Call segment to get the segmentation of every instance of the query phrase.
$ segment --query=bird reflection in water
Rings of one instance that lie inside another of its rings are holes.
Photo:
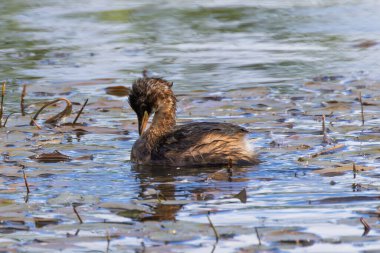
[[[160,169],[156,166],[149,166],[133,165],[132,169],[137,178],[140,182],[139,200],[156,200],[152,206],[152,213],[140,215],[137,219],[142,221],[153,220],[175,220],[177,214],[184,205],[186,201],[204,201],[223,198],[232,198],[243,189],[247,187],[248,179],[247,173],[256,168],[251,166],[247,167],[239,167],[230,169],[226,167],[203,167],[200,174],[199,167],[187,168],[181,168],[167,167],[164,169]],[[153,194],[146,194],[150,189],[154,189]]]

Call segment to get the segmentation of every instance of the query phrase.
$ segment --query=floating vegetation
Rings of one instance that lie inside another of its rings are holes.
[[[106,93],[107,94],[120,97],[125,97],[129,95],[130,89],[124,86],[110,86],[105,89]]]
[[[39,162],[52,163],[68,161],[72,160],[71,159],[70,157],[61,153],[57,150],[53,151],[55,152],[49,153],[45,153],[34,155],[35,156],[30,156],[30,158]]]
[[[48,106],[56,104],[58,102],[62,101],[66,102],[66,106],[64,110],[61,112],[45,120],[45,123],[48,124],[56,125],[58,122],[66,117],[70,116],[72,111],[72,105],[71,101],[65,98],[59,98],[52,101],[45,103],[35,114],[32,119],[30,123],[30,125],[35,125],[37,118],[42,111]]]

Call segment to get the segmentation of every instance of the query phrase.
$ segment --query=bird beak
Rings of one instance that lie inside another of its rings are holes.
[[[144,111],[144,113],[143,117],[138,119],[139,135],[141,136],[145,129],[149,118],[149,115],[147,111]]]

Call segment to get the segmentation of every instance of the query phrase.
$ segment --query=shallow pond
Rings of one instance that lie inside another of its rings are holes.
[[[378,252],[380,248],[379,206],[380,202],[380,147],[380,85],[379,2],[374,0],[252,1],[243,4],[239,1],[97,1],[8,0],[0,2],[0,80],[7,80],[4,107],[5,117],[14,112],[0,131],[0,251],[15,252],[247,252]],[[138,168],[129,162],[131,146],[138,136],[136,118],[129,106],[123,88],[109,89],[116,86],[130,87],[132,81],[141,76],[144,68],[173,82],[178,101],[178,123],[198,121],[230,122],[246,127],[262,161],[259,165],[250,167],[188,168]],[[29,125],[32,116],[44,103],[63,96],[73,102],[73,113],[65,121],[72,122],[85,100],[90,99],[76,125],[48,126],[44,120],[62,110],[65,103],[50,107],[42,113],[34,126]],[[20,112],[20,102],[24,86],[24,116]],[[26,193],[23,170],[31,193]],[[48,161],[46,153],[59,160]],[[325,131],[321,129],[324,117]]]

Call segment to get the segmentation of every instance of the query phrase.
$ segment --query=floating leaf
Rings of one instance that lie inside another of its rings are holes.
[[[54,152],[50,153],[44,153],[35,155],[30,157],[30,158],[39,162],[52,163],[70,161],[71,159],[71,157],[63,154],[56,150]]]
[[[354,47],[365,49],[366,48],[372,47],[378,44],[379,43],[373,40],[365,40],[363,41],[362,41],[354,45]]]
[[[129,203],[124,203],[110,202],[107,202],[99,204],[100,207],[105,208],[112,210],[118,210],[116,211],[125,210],[133,210],[141,212],[150,212],[150,208],[146,206],[142,205],[133,204]]]
[[[124,86],[111,86],[106,88],[105,89],[107,94],[116,96],[121,97],[128,96],[130,91],[130,89]]]
[[[267,241],[278,243],[293,244],[297,245],[308,246],[313,244],[316,242],[320,241],[320,237],[316,235],[311,233],[301,232],[289,230],[280,230],[278,231],[273,231],[264,235],[264,240]]]
[[[239,192],[238,194],[234,195],[234,198],[238,198],[242,203],[246,203],[247,201],[247,195],[245,187],[244,189]]]
[[[51,218],[34,217],[33,220],[34,218],[35,225],[38,229],[39,228],[49,225],[55,225],[59,223],[60,221],[59,219]]]
[[[310,203],[326,204],[348,203],[363,201],[378,201],[380,200],[380,196],[349,196],[345,197],[335,197],[327,198],[315,201],[313,201]]]
[[[335,165],[337,166],[330,168],[326,168],[312,171],[315,173],[317,173],[323,176],[336,176],[344,174],[346,172],[351,171],[352,173],[353,169],[353,164],[343,164],[339,165]],[[369,167],[357,165],[355,165],[356,169],[356,171],[360,172],[362,171],[366,171],[374,169],[374,167]]]

